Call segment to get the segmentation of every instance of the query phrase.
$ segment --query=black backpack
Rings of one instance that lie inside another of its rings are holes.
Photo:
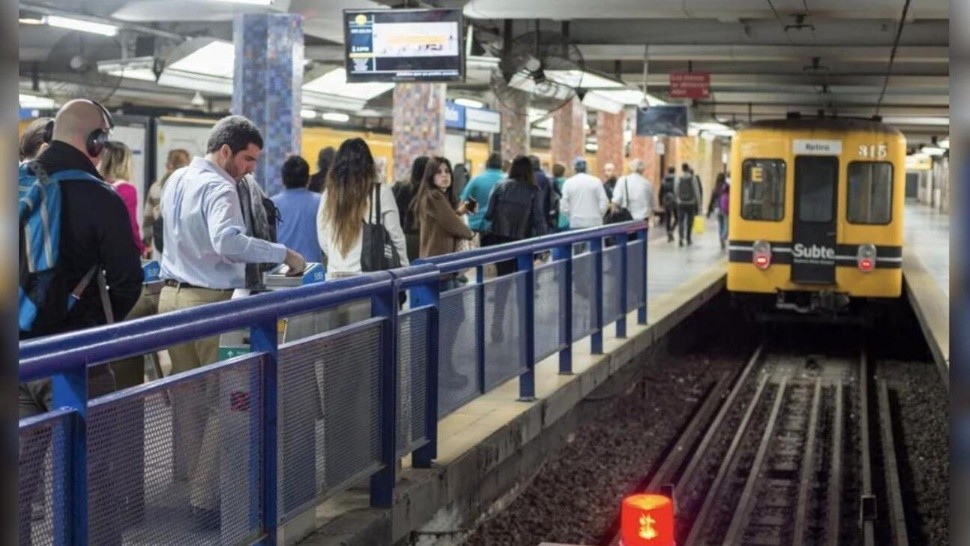
[[[697,204],[697,197],[694,186],[694,175],[686,175],[681,177],[676,184],[676,192],[678,204]]]

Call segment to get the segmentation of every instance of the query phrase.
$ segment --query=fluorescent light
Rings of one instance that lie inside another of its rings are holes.
[[[54,15],[48,15],[43,18],[43,21],[50,26],[86,32],[108,36],[115,36],[118,32],[118,27],[114,25],[99,23],[87,20],[71,18]]]
[[[213,0],[217,2],[242,4],[249,5],[263,5],[268,6],[273,4],[274,0]]]
[[[350,116],[346,113],[330,112],[326,112],[322,114],[322,119],[329,121],[341,123],[345,123],[350,120]]]
[[[623,109],[625,104],[610,99],[601,95],[598,92],[592,91],[587,92],[582,101],[583,105],[589,108],[612,114],[619,114]]]
[[[939,156],[944,154],[947,150],[941,147],[928,146],[924,146],[920,149],[922,153],[932,156]]]
[[[43,18],[31,17],[22,17],[18,19],[20,24],[29,25],[40,25],[44,24]]]
[[[923,125],[944,126],[948,126],[950,122],[948,117],[913,117],[893,116],[883,117],[883,123],[891,125]]]
[[[546,70],[545,75],[549,79],[571,87],[580,87],[589,89],[600,88],[623,88],[624,84],[618,81],[606,78],[590,72],[572,69],[574,70]]]
[[[485,107],[484,103],[473,99],[465,98],[458,98],[453,101],[457,104],[461,105],[466,107],[479,109]]]
[[[366,102],[394,88],[394,83],[347,83],[345,69],[337,68],[303,85],[303,90],[318,93],[362,100]]]
[[[215,40],[198,49],[179,60],[167,66],[166,69],[205,75],[211,77],[223,77],[231,80],[234,75],[234,68],[235,46],[230,42]]]
[[[598,151],[598,146],[597,144],[587,143],[585,147],[586,151],[590,152],[594,152]]]
[[[948,150],[950,146],[950,142],[948,137],[938,142],[939,147],[943,148]]]
[[[56,107],[54,100],[46,97],[42,97],[31,95],[19,94],[19,104],[21,108],[38,109],[52,109]]]
[[[313,119],[317,117],[317,113],[313,110],[309,109],[301,109],[300,114],[302,119]]]

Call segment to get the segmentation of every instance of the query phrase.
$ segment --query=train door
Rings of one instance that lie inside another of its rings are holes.
[[[836,156],[798,156],[795,160],[794,190],[795,194],[793,222],[791,278],[793,282],[815,284],[835,284],[837,217],[837,197],[839,162]]]

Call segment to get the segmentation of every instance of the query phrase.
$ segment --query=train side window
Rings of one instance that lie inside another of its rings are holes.
[[[742,164],[741,207],[741,217],[747,220],[766,221],[781,221],[784,217],[785,197],[786,164],[783,160],[771,159],[747,159]]]
[[[892,214],[893,164],[886,162],[851,162],[848,167],[847,210],[847,221],[854,224],[873,224],[883,225],[891,223]]]

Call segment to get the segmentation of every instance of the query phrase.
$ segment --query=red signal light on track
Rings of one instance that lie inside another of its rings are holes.
[[[621,536],[620,545],[625,546],[674,546],[674,531],[673,504],[670,498],[662,495],[652,494],[637,494],[625,498],[622,503],[621,514]]]

